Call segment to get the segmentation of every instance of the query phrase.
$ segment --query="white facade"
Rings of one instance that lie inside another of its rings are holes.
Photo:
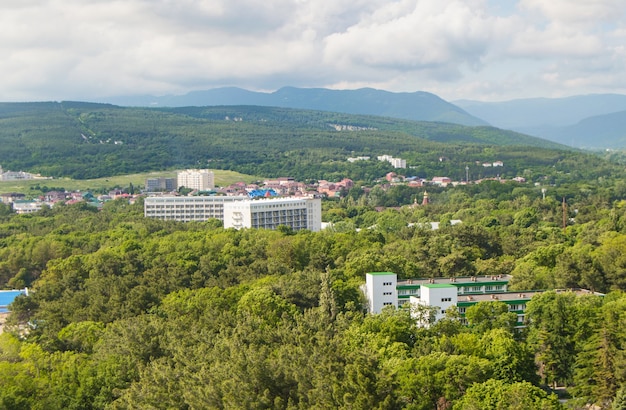
[[[391,306],[396,307],[397,299],[397,292],[396,288],[397,284],[397,274],[389,272],[375,272],[366,274],[365,294],[368,302],[368,311],[371,313],[377,314],[381,312],[384,307]]]
[[[207,169],[189,169],[187,170],[178,172],[177,177],[177,184],[178,188],[184,187],[195,190],[202,191],[212,190],[215,186],[214,181],[214,173]]]
[[[411,296],[410,300],[411,306],[420,305],[426,307],[435,308],[435,321],[442,319],[445,315],[445,311],[449,308],[457,305],[458,299],[456,286],[449,284],[425,284],[421,286],[419,298]]]
[[[248,197],[242,196],[153,196],[144,198],[144,217],[168,220],[173,220],[185,222],[190,221],[204,221],[213,218],[224,220],[224,204],[236,201],[242,201]]]
[[[389,161],[394,168],[406,168],[406,160],[399,158],[393,158],[390,160]]]
[[[269,199],[247,200],[228,203],[224,207],[224,227],[237,229],[246,228],[256,228],[275,229],[282,224],[295,230],[306,229],[317,231],[321,231],[321,198],[277,198]]]
[[[20,171],[9,171],[2,173],[0,168],[0,181],[8,181],[25,180],[29,180],[34,179],[34,175],[26,172]]]
[[[42,202],[30,201],[19,200],[13,202],[12,205],[14,212],[18,214],[22,214],[33,213],[42,210]]]
[[[381,155],[383,156],[379,156],[376,158],[380,161],[386,161],[390,163],[395,168],[406,168],[406,160],[404,160],[400,158],[395,158],[389,155]]]

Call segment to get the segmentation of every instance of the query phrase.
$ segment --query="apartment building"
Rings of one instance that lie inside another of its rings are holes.
[[[185,187],[193,190],[204,191],[215,189],[214,177],[214,173],[207,169],[188,169],[177,173],[177,188]]]
[[[245,200],[247,196],[152,196],[144,198],[144,217],[168,220],[174,220],[183,222],[194,221],[205,221],[214,218],[224,221],[224,204],[232,202]]]
[[[159,178],[147,178],[145,182],[145,190],[148,192],[160,192],[158,191],[167,192],[171,192],[176,190],[178,181],[177,178],[167,178],[161,177]]]
[[[313,231],[321,231],[321,198],[270,198],[266,199],[247,200],[231,202],[224,206],[224,227],[237,229],[248,228],[254,228],[275,229],[281,225],[287,226],[295,230],[307,229]]]
[[[144,198],[144,217],[185,222],[192,221],[204,221],[213,218],[223,221],[226,228],[256,228],[275,229],[282,224],[295,230],[306,229],[313,231],[321,231],[321,200],[317,198],[269,198],[251,200],[246,196],[170,196],[152,196]]]

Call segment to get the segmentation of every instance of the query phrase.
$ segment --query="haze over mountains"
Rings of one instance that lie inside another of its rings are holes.
[[[592,149],[615,148],[626,148],[626,96],[617,94],[594,94],[552,99],[545,98],[523,99],[500,102],[486,102],[463,100],[453,102],[469,113],[486,121],[494,126],[519,132],[575,147]]]
[[[106,102],[124,106],[163,107],[238,105],[248,105],[317,110],[352,114],[373,115],[418,121],[427,121],[444,122],[471,126],[488,125],[486,122],[470,115],[460,108],[429,92],[396,93],[368,88],[353,90],[334,90],[318,88],[307,89],[303,88],[285,87],[271,93],[255,92],[233,87],[200,91],[195,91],[184,95],[159,97],[151,96],[124,97],[106,100]]]
[[[195,91],[184,95],[152,96],[136,96],[109,98],[106,102],[124,106],[169,107],[239,105],[270,106],[288,108],[307,109],[354,114],[373,115],[420,121],[444,122],[470,126],[490,125],[523,133],[573,147],[592,149],[626,148],[626,95],[606,94],[585,95],[553,99],[545,98],[523,99],[499,102],[486,102],[467,100],[448,102],[434,94],[426,92],[397,93],[367,88],[355,90],[334,90],[319,88],[308,89],[304,88],[285,87],[271,93],[248,91],[234,86],[202,91]]]

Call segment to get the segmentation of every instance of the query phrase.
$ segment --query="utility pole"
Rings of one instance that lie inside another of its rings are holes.
[[[563,197],[562,202],[563,220],[563,229],[564,233],[565,233],[567,225],[567,205],[565,199],[565,197]]]
[[[465,169],[466,173],[466,183],[469,184],[469,167],[466,165]]]

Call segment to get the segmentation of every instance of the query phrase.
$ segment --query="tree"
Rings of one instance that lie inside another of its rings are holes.
[[[511,333],[513,332],[517,321],[517,316],[514,312],[509,312],[508,305],[500,301],[481,301],[476,304],[467,308],[465,317],[468,321],[470,328],[477,333],[482,334],[492,329],[501,328]]]
[[[518,382],[509,384],[501,380],[491,379],[483,383],[476,384],[469,388],[466,395],[460,400],[454,404],[453,410],[498,410],[502,409],[513,410],[558,410],[563,408],[554,394],[549,395],[539,388],[527,382]]]
[[[571,383],[575,358],[577,353],[575,336],[576,332],[576,313],[573,308],[576,304],[576,296],[573,292],[559,293],[551,291],[537,295],[527,304],[526,317],[529,323],[529,332],[528,339],[530,346],[536,351],[536,359],[539,365],[539,372],[542,377],[543,382],[556,385]]]

